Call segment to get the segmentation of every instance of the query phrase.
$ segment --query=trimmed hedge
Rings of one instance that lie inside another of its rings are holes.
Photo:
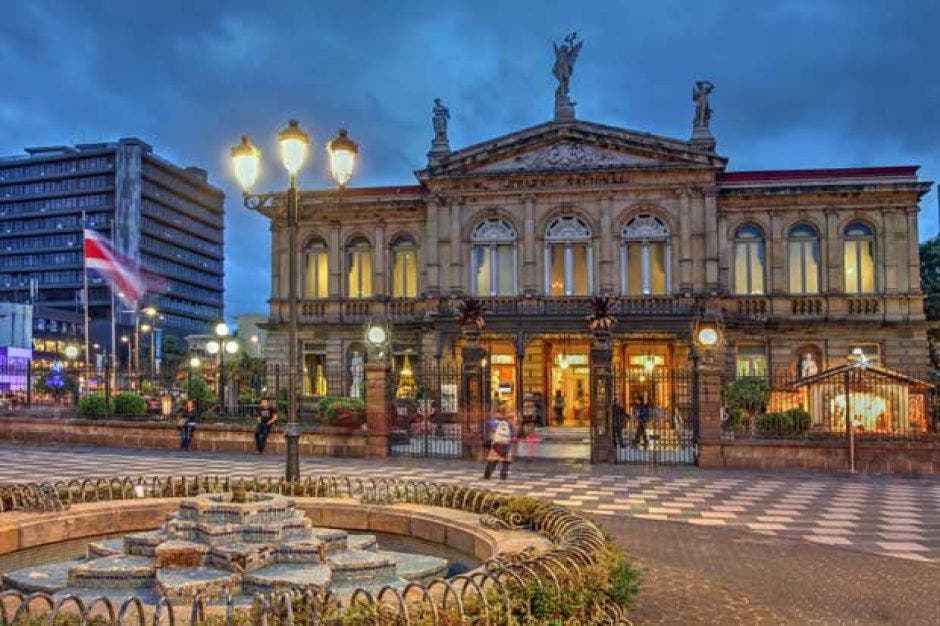
[[[786,411],[766,413],[757,417],[755,427],[758,435],[768,437],[802,435],[809,429],[811,422],[811,415],[801,408],[794,408]]]
[[[114,414],[120,416],[138,416],[147,414],[147,401],[141,396],[135,393],[123,392],[114,397],[113,404]]]
[[[85,395],[79,400],[78,409],[78,414],[83,417],[104,417],[108,412],[108,406],[104,394],[100,393]]]

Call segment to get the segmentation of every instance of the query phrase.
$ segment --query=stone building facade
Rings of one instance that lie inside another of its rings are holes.
[[[705,316],[722,327],[721,362],[724,377],[794,373],[809,354],[819,370],[843,363],[856,346],[885,366],[904,369],[928,363],[928,347],[919,279],[917,204],[931,184],[917,179],[917,166],[806,170],[730,171],[711,141],[674,139],[572,119],[558,119],[455,151],[437,136],[426,168],[416,172],[417,185],[302,191],[299,248],[289,252],[284,226],[272,222],[272,287],[267,356],[284,370],[288,311],[287,254],[296,254],[300,316],[298,362],[304,396],[350,393],[365,349],[364,327],[375,322],[390,327],[394,374],[457,363],[462,342],[452,312],[458,298],[480,297],[488,308],[484,341],[494,398],[523,410],[526,399],[536,393],[544,404],[560,390],[566,399],[562,424],[582,424],[586,419],[588,334],[584,320],[593,295],[610,295],[616,319],[614,359],[624,400],[651,393],[631,372],[676,371],[689,366],[694,328]]]

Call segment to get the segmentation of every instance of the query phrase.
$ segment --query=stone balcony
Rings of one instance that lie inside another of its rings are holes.
[[[761,324],[770,321],[845,321],[880,322],[919,321],[925,319],[922,307],[922,297],[898,294],[846,295],[840,294],[800,295],[721,296],[713,300],[698,296],[611,296],[611,314],[619,318],[697,318],[708,308],[713,310],[715,303],[728,323]],[[346,299],[300,300],[298,304],[299,322],[303,324],[329,323],[336,324],[361,324],[373,320],[386,320],[394,324],[445,319],[454,316],[458,299],[433,297],[409,299],[396,299],[378,297],[370,299]],[[486,307],[488,319],[546,318],[551,319],[581,319],[591,312],[591,296],[537,296],[481,297]],[[289,314],[286,299],[271,302],[272,323],[286,323]]]

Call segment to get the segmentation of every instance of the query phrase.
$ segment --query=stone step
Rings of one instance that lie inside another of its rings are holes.
[[[348,549],[348,534],[345,530],[329,528],[311,527],[310,532],[312,537],[327,544],[327,551],[330,553],[342,551]]]
[[[378,581],[391,580],[396,577],[396,566],[394,561],[375,552],[359,550],[349,550],[329,555],[327,563],[332,571],[333,584],[340,585],[355,583],[372,584]]]
[[[396,564],[396,572],[397,576],[412,582],[427,582],[434,578],[443,577],[447,574],[449,564],[447,560],[433,556],[380,550],[376,553],[382,558],[390,560]]]
[[[156,576],[156,588],[158,592],[171,600],[191,600],[201,591],[207,599],[223,599],[227,593],[234,596],[241,591],[241,578],[239,574],[209,567],[181,567],[161,569]]]
[[[123,539],[111,539],[91,542],[88,544],[86,553],[88,559],[93,559],[108,556],[120,555],[125,553],[125,543]]]
[[[124,538],[124,551],[127,555],[144,556],[153,557],[157,545],[170,538],[166,532],[162,530],[149,531],[127,534]]]
[[[115,555],[92,560],[74,566],[68,570],[68,582],[69,586],[88,588],[100,587],[107,588],[125,588],[146,586],[153,583],[155,578],[155,563],[153,558],[133,555]]]
[[[349,534],[347,537],[347,545],[349,549],[376,551],[378,544],[376,536],[371,534]]]
[[[278,564],[247,573],[243,577],[243,592],[247,594],[258,593],[266,593],[277,590],[313,588],[317,590],[323,590],[329,585],[331,578],[331,569],[325,565],[295,564]]]
[[[39,592],[52,594],[61,590],[68,585],[68,574],[70,569],[84,562],[79,560],[72,560],[63,562],[26,568],[6,573],[0,577],[0,581],[4,590],[16,590],[26,594]]]
[[[215,567],[230,571],[242,573],[251,571],[272,565],[278,560],[278,551],[271,544],[252,544],[240,542],[212,547],[206,557],[206,564]]]

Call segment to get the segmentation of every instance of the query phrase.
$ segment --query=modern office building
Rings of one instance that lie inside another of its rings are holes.
[[[114,142],[28,148],[23,156],[0,157],[0,301],[41,303],[56,308],[82,309],[82,215],[86,226],[113,238],[117,250],[161,278],[164,292],[150,295],[147,304],[158,308],[165,333],[183,335],[204,331],[223,314],[223,191],[208,183],[206,171],[195,167],[181,168],[154,154],[151,146],[135,137]],[[90,275],[91,340],[104,346],[110,345],[111,293],[105,281]],[[118,325],[133,326],[133,316],[122,312],[128,307],[117,301]]]

